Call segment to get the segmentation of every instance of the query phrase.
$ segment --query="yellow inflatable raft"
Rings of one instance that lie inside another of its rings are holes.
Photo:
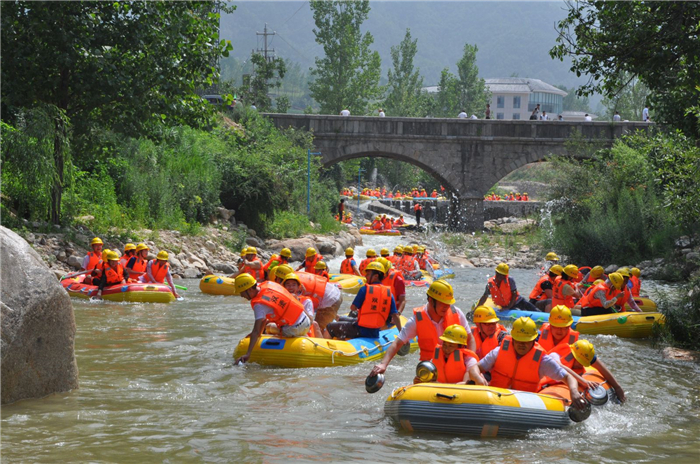
[[[657,312],[657,307],[656,303],[652,300],[646,297],[634,297],[635,302],[638,306],[643,312]],[[624,311],[629,311],[632,309],[626,302],[624,306]]]
[[[650,337],[652,333],[653,324],[662,324],[666,321],[661,313],[637,312],[625,312],[619,313],[580,317],[573,328],[582,334],[595,334],[616,335],[623,338],[643,338]]]
[[[408,431],[422,431],[472,435],[484,437],[508,437],[522,435],[533,429],[542,428],[564,428],[572,423],[567,411],[566,401],[556,396],[490,387],[433,383],[425,383],[406,386],[394,390],[386,401],[384,409],[386,415],[402,428]]]
[[[344,292],[352,294],[357,294],[360,288],[364,286],[366,282],[365,278],[360,276],[345,274],[331,274],[329,277],[329,281],[337,286]]]
[[[203,293],[217,295],[239,295],[235,290],[234,279],[228,277],[215,275],[205,275],[200,281],[199,289]]]

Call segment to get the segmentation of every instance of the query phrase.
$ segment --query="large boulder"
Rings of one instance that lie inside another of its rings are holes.
[[[72,305],[69,296],[35,251],[18,235],[5,227],[0,227],[0,304],[2,313],[1,330],[1,381],[2,387],[1,400],[2,404],[29,398],[39,398],[57,392],[64,392],[78,387],[78,371],[74,351],[74,341],[76,329]]]
[[[292,253],[291,261],[301,261],[305,259],[305,255],[307,248],[311,247],[316,248],[316,242],[311,238],[299,238],[293,239],[282,240],[280,244],[282,248],[289,248]],[[280,252],[277,249],[276,252]]]

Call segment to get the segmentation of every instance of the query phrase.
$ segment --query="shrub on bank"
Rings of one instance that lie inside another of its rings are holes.
[[[679,290],[680,299],[671,299],[665,298],[658,302],[659,311],[664,314],[666,319],[665,324],[658,327],[655,333],[657,340],[678,347],[687,349],[700,350],[700,276],[696,276]]]

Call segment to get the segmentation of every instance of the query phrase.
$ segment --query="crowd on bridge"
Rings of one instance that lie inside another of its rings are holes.
[[[484,201],[531,201],[527,193],[519,193],[511,192],[510,194],[506,194],[502,196],[494,193],[491,193],[484,196]]]

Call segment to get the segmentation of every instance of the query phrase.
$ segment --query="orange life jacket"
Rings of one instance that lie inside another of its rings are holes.
[[[575,304],[573,295],[565,296],[563,292],[566,285],[573,287],[573,283],[568,280],[564,280],[561,276],[557,276],[554,281],[552,292],[552,307],[559,305],[564,305],[571,309]]]
[[[119,263],[116,270],[109,266],[106,267],[104,271],[106,276],[106,286],[111,286],[120,284],[124,279],[124,269]]]
[[[262,268],[264,275],[268,276],[268,279],[272,280],[268,274],[270,268],[273,268],[282,264],[287,264],[286,258],[285,260],[279,255],[273,254],[270,258],[266,264],[264,264]]]
[[[478,356],[470,350],[462,348],[456,350],[446,359],[441,346],[436,346],[435,353],[432,362],[436,366],[438,374],[437,382],[442,383],[455,384],[463,381],[467,371],[465,361],[466,357],[473,357],[478,363],[479,359]]]
[[[359,267],[360,274],[364,276],[364,272],[367,266],[372,262],[376,260],[376,257],[370,257],[363,259],[360,264]]]
[[[639,297],[640,295],[641,286],[641,282],[639,278],[637,276],[631,275],[629,279],[632,283],[632,286],[631,291],[633,296],[635,297]]]
[[[326,287],[328,280],[322,277],[312,273],[302,272],[296,272],[297,275],[303,287],[302,290],[302,295],[309,297],[312,301],[314,308],[318,309],[319,304],[325,293]]]
[[[395,254],[387,257],[386,259],[389,260],[394,268],[397,268],[398,264],[402,257],[402,256]]]
[[[539,370],[542,360],[546,353],[539,344],[535,342],[533,348],[523,356],[518,358],[512,345],[513,341],[511,336],[506,336],[501,343],[497,358],[491,372],[491,379],[490,386],[495,387],[532,392],[536,392],[540,383]]]
[[[269,321],[275,323],[279,326],[294,324],[299,318],[304,311],[302,303],[289,293],[282,285],[269,281],[259,284],[259,291],[255,298],[251,299],[251,308],[258,304],[262,304],[273,309],[274,314],[265,316]]]
[[[540,301],[548,299],[548,298],[541,286],[544,283],[548,281],[554,284],[548,274],[540,278],[534,287],[529,296],[530,299],[533,300]]]
[[[597,292],[601,290],[605,292],[605,299],[610,300],[616,295],[621,292],[613,287],[611,289],[605,281],[599,284],[588,289],[586,294],[582,297],[579,303],[582,308],[590,308],[603,307],[602,303],[594,296]]]
[[[353,258],[351,257],[352,258],[347,258],[341,262],[340,269],[340,273],[343,274],[355,275],[355,272],[352,265]]]
[[[556,351],[560,356],[560,364],[569,368],[573,370],[577,374],[581,376],[585,373],[586,369],[579,363],[575,369],[574,366],[575,359],[570,349],[569,345],[563,344],[562,348]],[[541,379],[539,387],[540,391],[545,385],[552,385],[562,383],[561,381],[557,381],[546,376]]]
[[[427,264],[428,264],[426,259],[425,256],[421,256],[420,258],[417,258],[417,261],[421,270],[427,270]]]
[[[120,258],[119,262],[125,269],[128,262],[133,256],[134,255],[129,255],[125,254]]]
[[[507,334],[506,328],[501,324],[497,324],[497,328],[494,334],[485,339],[483,337],[477,326],[472,326],[471,331],[475,341],[477,355],[483,358],[500,344],[501,333]]]
[[[315,275],[319,276],[327,280],[325,281],[328,281],[329,277],[329,272],[328,274],[327,270],[323,269],[324,270],[315,270]]]
[[[413,211],[422,211],[422,206],[420,204],[416,204],[413,209],[415,210]]]
[[[404,218],[398,218],[395,222],[396,225],[403,225],[405,223],[403,219]]]
[[[393,297],[394,297],[395,302],[398,301],[398,295],[394,294],[396,292],[394,283],[396,279],[399,274],[396,270],[392,268],[385,274],[385,278],[381,282],[381,284],[389,287]]]
[[[442,340],[438,339],[443,333],[438,334],[436,329],[428,313],[426,306],[418,307],[413,309],[415,324],[416,322],[416,330],[420,352],[420,361],[425,361],[429,360],[433,357],[435,346],[442,346]],[[457,323],[461,325],[459,315],[456,309],[451,306],[444,316],[444,322],[443,327],[446,328]]]
[[[139,257],[136,257],[133,264],[131,268],[132,271],[139,273],[145,273],[146,271],[147,265],[147,261]]]
[[[502,307],[508,306],[511,301],[511,293],[510,280],[508,276],[504,276],[504,277],[501,281],[500,285],[497,285],[495,281],[495,276],[488,280],[490,294],[494,303]],[[516,292],[516,299],[518,295]]]
[[[415,257],[412,255],[404,254],[399,265],[399,269],[403,274],[408,273],[415,272]]]
[[[305,272],[313,274],[315,270],[315,266],[317,262],[322,260],[323,256],[318,253],[317,252],[314,256],[305,258],[304,264],[305,266],[304,272],[305,270]]]
[[[98,254],[92,251],[87,253],[89,260],[87,265],[86,270],[90,270],[95,269],[97,265],[101,260],[101,253]]]
[[[363,304],[359,309],[357,325],[364,328],[373,329],[381,328],[385,325],[390,313],[392,299],[391,290],[387,286],[379,284],[367,285],[367,290]]]
[[[162,261],[155,259],[151,261],[151,273],[154,279],[155,283],[164,283],[166,277],[169,270],[169,265],[166,261]],[[160,263],[164,263],[161,265]]]
[[[592,277],[590,270],[585,278],[581,280],[580,286],[587,289],[591,287],[597,278]],[[604,275],[599,278],[605,280],[606,276]]]
[[[556,353],[562,356],[562,352],[570,351],[569,345],[575,343],[579,337],[579,332],[574,330],[569,327],[569,331],[567,335],[555,345],[553,336],[551,332],[549,322],[542,325],[540,336],[538,342],[543,349],[548,353]]]

